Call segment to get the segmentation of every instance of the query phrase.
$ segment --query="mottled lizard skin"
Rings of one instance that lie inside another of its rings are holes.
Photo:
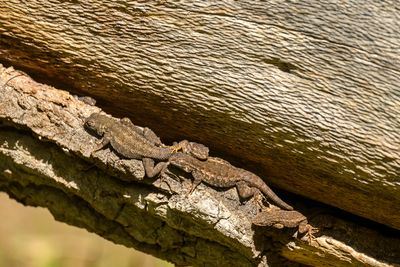
[[[241,197],[246,198],[253,196],[261,191],[264,195],[275,203],[279,207],[286,210],[292,210],[293,208],[278,197],[267,185],[260,177],[248,171],[233,166],[228,162],[219,158],[209,157],[205,161],[199,160],[187,154],[178,152],[169,158],[169,163],[189,173],[191,173],[194,179],[190,192],[192,192],[202,181],[212,186],[223,188],[227,188],[236,186]]]

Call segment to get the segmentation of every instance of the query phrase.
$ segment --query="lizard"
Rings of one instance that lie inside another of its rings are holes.
[[[202,160],[206,160],[208,158],[209,152],[209,148],[206,146],[202,144],[194,142],[190,142],[186,140],[184,140],[180,142],[182,150],[182,152],[189,154],[190,154],[198,159]],[[179,143],[175,142],[172,144],[176,145]]]
[[[297,228],[297,232],[300,234],[306,234],[309,238],[309,243],[314,238],[313,234],[318,231],[318,228],[315,228],[310,225],[306,216],[299,212],[294,210],[269,209],[259,213],[253,218],[252,223],[257,226],[262,226],[273,227],[278,229],[289,228]]]
[[[253,224],[259,226],[268,226],[276,228],[281,229],[285,227],[289,228],[293,228],[298,227],[299,234],[302,234],[308,231],[309,226],[307,218],[299,212],[294,210],[288,210],[272,209],[270,210],[262,211],[256,215],[252,221]]]
[[[202,181],[212,186],[222,188],[230,188],[236,186],[238,193],[241,198],[247,198],[259,195],[261,191],[265,196],[273,201],[279,207],[286,210],[293,210],[293,208],[278,197],[267,185],[260,177],[246,170],[235,167],[228,162],[222,159],[214,157],[209,157],[205,160],[200,160],[186,153],[177,152],[177,153],[170,157],[168,163],[179,168],[188,173],[191,173],[194,179],[190,190],[188,194],[191,194]]]
[[[117,119],[98,113],[92,113],[85,121],[84,125],[87,130],[95,132],[98,136],[102,137],[97,143],[97,145],[91,153],[92,154],[110,144],[116,153],[121,156],[130,159],[142,160],[146,175],[151,178],[160,173],[169,164],[165,161],[177,151],[189,143],[185,140],[172,146],[163,146],[158,136],[149,128],[142,128],[135,125],[127,118]],[[164,162],[160,162],[154,166],[154,161],[153,159]]]

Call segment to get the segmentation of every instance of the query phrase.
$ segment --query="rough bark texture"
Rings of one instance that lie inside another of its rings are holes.
[[[400,54],[400,11],[396,1],[252,1],[100,1],[0,1],[0,62],[19,67],[38,78],[67,89],[95,96],[103,107],[115,114],[128,114],[136,123],[148,126],[170,141],[187,138],[207,144],[215,154],[229,156],[286,190],[331,205],[400,230],[400,174]],[[112,169],[120,177],[125,177],[127,171],[139,177],[142,171],[139,165],[123,165],[117,160]],[[70,147],[55,137],[65,129],[53,128],[47,134],[36,133],[47,139],[52,135],[57,146]],[[58,117],[48,112],[47,119],[57,124]],[[25,100],[19,100],[22,107],[30,104]],[[71,143],[73,151],[78,151],[77,144]],[[80,119],[90,111],[81,111]],[[27,123],[13,122],[13,127]]]
[[[7,70],[0,65],[0,83],[9,85],[2,87],[0,94],[0,190],[7,192],[11,197],[27,205],[47,207],[57,220],[88,229],[114,242],[146,252],[181,265],[208,266],[293,266],[294,262],[317,266],[343,266],[352,265],[389,266],[399,262],[400,246],[400,237],[397,231],[385,229],[367,223],[351,221],[342,216],[322,209],[318,214],[309,218],[312,225],[320,229],[315,239],[291,237],[296,229],[276,230],[252,227],[250,222],[258,209],[256,202],[250,201],[241,205],[235,189],[218,192],[202,184],[193,194],[186,195],[189,189],[188,183],[178,183],[183,173],[171,167],[163,178],[145,179],[141,161],[120,159],[108,148],[90,155],[97,139],[82,128],[85,117],[100,110],[96,107],[88,105],[67,93],[35,82],[25,75],[16,77],[17,73],[11,69]],[[305,212],[314,212],[308,208]]]
[[[260,174],[265,174],[270,182],[288,191],[329,204],[400,230],[400,193],[400,95],[399,91],[400,63],[400,14],[397,1],[214,1],[55,1],[0,1],[0,60],[60,86],[96,97],[104,107],[116,114],[126,113],[139,124],[145,124],[163,134],[168,140],[188,138],[207,144],[219,155],[230,156]]]

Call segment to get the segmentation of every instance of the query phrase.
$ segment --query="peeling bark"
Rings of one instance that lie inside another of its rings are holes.
[[[257,211],[257,204],[251,201],[241,204],[235,190],[218,191],[201,184],[193,194],[185,195],[189,189],[187,182],[179,183],[180,179],[191,178],[171,167],[164,177],[153,179],[145,178],[141,161],[119,159],[109,148],[90,154],[97,140],[83,129],[83,120],[93,112],[98,112],[99,108],[82,102],[68,93],[36,82],[23,75],[9,80],[18,73],[0,66],[0,84],[9,83],[1,88],[0,96],[0,190],[7,192],[11,197],[27,205],[47,207],[56,219],[94,232],[114,242],[146,252],[179,265],[208,266],[293,266],[294,262],[317,266],[345,266],[350,263],[355,265],[388,266],[398,262],[400,247],[392,245],[400,243],[400,237],[396,231],[377,228],[366,223],[356,223],[325,210],[320,210],[318,215],[308,218],[312,225],[320,229],[316,237],[310,240],[306,237],[296,237],[293,230],[253,228],[250,221]]]
[[[400,162],[400,97],[398,89],[400,73],[400,13],[396,1],[256,1],[161,1],[131,2],[109,1],[0,1],[0,61],[21,68],[46,82],[96,97],[102,106],[114,114],[128,114],[135,122],[149,126],[170,140],[187,138],[207,144],[215,153],[240,161],[275,185],[286,190],[336,207],[400,230],[400,196],[399,192]]]

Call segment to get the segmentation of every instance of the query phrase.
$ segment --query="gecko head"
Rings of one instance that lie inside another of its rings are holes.
[[[186,172],[190,172],[191,170],[190,160],[191,156],[187,154],[181,152],[177,152],[170,157],[169,162],[170,163],[175,166],[185,171]]]
[[[101,136],[105,133],[107,121],[109,121],[109,119],[107,116],[97,113],[93,113],[85,120],[85,124],[84,124],[86,128],[94,132],[100,136]]]

